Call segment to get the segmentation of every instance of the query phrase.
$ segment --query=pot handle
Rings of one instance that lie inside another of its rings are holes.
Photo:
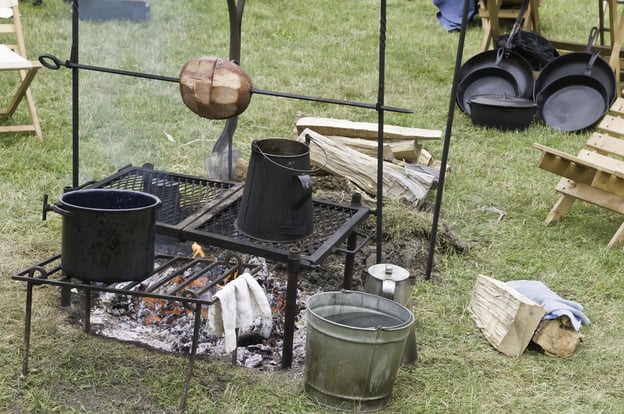
[[[301,190],[299,198],[293,207],[297,209],[303,206],[306,201],[311,197],[312,193],[313,186],[311,177],[307,174],[303,175],[295,175],[294,177],[298,180],[299,184]]]
[[[257,144],[257,140],[252,142],[252,151],[256,151],[269,162],[273,163],[275,165],[280,168],[293,172],[301,174],[309,174],[314,173],[321,170],[328,164],[329,160],[328,155],[325,149],[315,140],[310,135],[306,134],[305,139],[306,145],[310,146],[310,142],[315,143],[323,153],[325,157],[325,162],[321,165],[314,168],[308,170],[291,168],[287,166],[282,165],[276,162],[267,155]]]
[[[394,296],[396,287],[396,282],[392,279],[385,279],[382,283],[382,296],[388,299],[394,300]]]
[[[385,266],[384,273],[385,277],[382,284],[382,296],[389,299],[394,300],[394,296],[396,287],[396,281],[392,278],[393,268],[391,264],[386,264]]]
[[[74,215],[75,214],[71,212],[63,209],[56,205],[52,205],[48,204],[48,194],[44,194],[43,200],[42,219],[44,222],[47,218],[47,212],[49,211],[53,211],[65,217],[70,217]]]

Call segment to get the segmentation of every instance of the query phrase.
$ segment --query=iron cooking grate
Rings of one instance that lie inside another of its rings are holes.
[[[312,234],[301,240],[287,242],[262,240],[248,236],[239,231],[236,224],[238,210],[241,200],[237,199],[226,207],[202,220],[196,221],[182,231],[185,238],[220,245],[229,248],[241,248],[248,253],[261,255],[268,258],[285,261],[288,251],[292,248],[297,248],[300,252],[302,257],[316,264],[322,260],[354,230],[368,215],[370,210],[359,205],[344,205],[313,199],[313,230]]]
[[[278,261],[287,262],[290,249],[297,248],[300,252],[303,265],[317,264],[338,248],[354,230],[361,223],[369,216],[370,210],[358,202],[344,205],[322,200],[313,199],[313,233],[302,240],[285,242],[281,241],[267,241],[250,237],[238,231],[236,223],[243,187],[242,183],[217,181],[196,177],[155,170],[149,163],[140,168],[129,166],[108,177],[89,186],[95,188],[126,189],[145,192],[158,196],[162,203],[157,216],[156,229],[158,233],[178,238],[182,240],[191,240],[235,251],[259,256]]]
[[[11,276],[13,280],[28,282],[34,284],[47,284],[71,288],[75,288],[114,293],[118,294],[192,303],[207,304],[212,302],[212,288],[226,279],[246,271],[253,275],[257,274],[261,267],[260,263],[245,263],[239,255],[229,254],[222,259],[193,258],[164,254],[156,254],[154,261],[154,271],[140,280],[129,282],[96,282],[84,281],[74,278],[62,271],[61,264],[61,254],[46,259]],[[200,284],[196,282],[204,278],[208,278]]]
[[[208,179],[156,170],[147,164],[140,168],[129,166],[108,177],[89,186],[93,188],[120,189],[140,191],[152,194],[160,198],[162,203],[157,214],[157,227],[166,230],[159,233],[175,235],[189,223],[206,212],[214,208],[221,202],[233,196],[240,196],[243,184],[231,182],[215,181]]]

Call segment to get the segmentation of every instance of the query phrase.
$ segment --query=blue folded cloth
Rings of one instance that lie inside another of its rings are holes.
[[[584,313],[583,306],[576,302],[568,300],[562,298],[540,281],[521,280],[505,282],[506,284],[533,301],[539,304],[545,309],[546,313],[542,319],[547,320],[555,319],[565,315],[569,318],[577,333],[580,329],[581,325],[589,325],[590,321]]]
[[[436,15],[440,25],[448,31],[460,30],[462,20],[464,4],[464,0],[432,0],[434,5],[440,10],[436,14]],[[468,21],[471,20],[475,13],[475,1],[469,0]]]

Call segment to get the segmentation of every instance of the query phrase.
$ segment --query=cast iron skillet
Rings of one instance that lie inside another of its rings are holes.
[[[513,40],[519,31],[524,13],[528,5],[528,1],[523,1],[521,9],[508,37],[505,47],[479,53],[468,60],[460,67],[458,90],[456,101],[461,110],[466,113],[470,114],[470,110],[467,104],[472,96],[473,89],[476,94],[506,94],[511,96],[515,95],[519,97],[532,98],[534,81],[531,65],[525,58],[509,49]],[[515,93],[510,91],[509,76],[503,75],[506,71],[515,81]],[[481,73],[486,74],[486,81],[479,78]],[[499,89],[502,83],[506,84],[506,89]],[[494,75],[493,67],[497,69],[498,75]],[[468,84],[473,82],[477,85],[469,87]],[[499,82],[492,83],[495,78],[499,78]]]
[[[469,74],[459,83],[457,91],[457,97],[458,103],[465,113],[470,114],[470,100],[475,96],[479,95],[494,94],[512,96],[519,96],[519,85],[514,75],[500,66],[488,66],[480,69]],[[498,50],[503,53],[503,48]]]
[[[608,93],[602,83],[597,79],[589,75],[582,74],[564,76],[551,82],[541,91],[537,94],[536,101],[538,106],[537,115],[546,125],[554,129],[570,132],[583,131],[595,125],[604,115],[609,108]]]
[[[592,56],[591,49],[598,33],[597,27],[593,27],[590,32],[588,43],[584,51],[580,52],[572,52],[558,57],[548,63],[542,70],[536,79],[533,92],[535,98],[551,82],[564,76],[580,74],[584,73]],[[597,79],[602,83],[608,94],[608,105],[612,104],[615,99],[617,83],[615,73],[608,63],[600,56],[593,65],[591,76]]]

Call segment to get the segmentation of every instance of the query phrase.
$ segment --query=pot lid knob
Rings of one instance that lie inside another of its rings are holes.
[[[369,267],[368,272],[371,276],[379,280],[385,280],[390,279],[396,282],[400,282],[409,278],[409,272],[405,269],[399,266],[393,264],[385,263],[381,263]]]

